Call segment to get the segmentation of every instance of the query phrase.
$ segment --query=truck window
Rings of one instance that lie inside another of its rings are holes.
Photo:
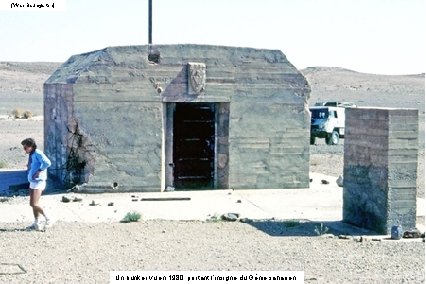
[[[328,118],[328,110],[326,109],[313,109],[311,110],[312,116],[310,116],[314,119],[321,119]]]

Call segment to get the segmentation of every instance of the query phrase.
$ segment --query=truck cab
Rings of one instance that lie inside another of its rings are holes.
[[[310,143],[311,145],[315,144],[315,138],[325,138],[326,143],[329,145],[338,145],[339,139],[344,137],[345,119],[345,107],[337,106],[330,106],[323,104],[325,105],[318,105],[310,107],[311,117],[311,124]]]

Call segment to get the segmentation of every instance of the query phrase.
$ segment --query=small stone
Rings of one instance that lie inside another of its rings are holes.
[[[311,178],[310,177],[309,182],[313,182],[313,179]]]
[[[237,200],[236,203],[242,203],[242,201],[241,200]]]
[[[92,202],[88,205],[91,206],[96,206],[99,204],[95,203],[95,202],[93,199]]]
[[[250,223],[252,220],[248,218],[243,218],[239,220],[241,223]]]
[[[363,236],[357,236],[352,239],[356,242],[363,242],[364,241],[362,237]]]
[[[330,182],[326,180],[321,180],[321,183],[324,184],[329,184]]]
[[[334,235],[332,234],[324,234],[320,236],[323,238],[331,239],[334,238]]]
[[[338,238],[340,239],[349,240],[352,238],[350,236],[344,235],[339,235]]]
[[[139,201],[138,200],[137,198],[134,198],[130,201],[135,202]]]
[[[108,205],[109,206],[113,206],[115,204],[113,202],[109,202]]]
[[[366,242],[371,240],[371,239],[365,236],[361,236],[360,238],[360,242]]]
[[[223,214],[221,217],[222,220],[233,222],[237,221],[239,217],[239,214],[235,213],[226,213],[228,214]]]
[[[413,230],[408,230],[403,233],[403,238],[420,238],[422,237],[422,233],[417,229],[411,229]]]
[[[75,197],[72,201],[75,202],[81,202],[82,200],[82,198]]]
[[[336,182],[339,187],[343,187],[343,176],[341,175],[339,175],[338,180],[337,178]]]
[[[71,201],[68,197],[64,196],[62,196],[61,202],[66,203],[70,202]]]

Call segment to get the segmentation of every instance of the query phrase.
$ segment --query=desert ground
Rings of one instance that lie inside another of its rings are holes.
[[[142,221],[133,224],[110,223],[88,224],[59,222],[50,230],[44,233],[21,230],[28,224],[12,223],[0,224],[0,283],[62,283],[66,282],[101,283],[108,282],[110,270],[304,270],[306,283],[425,283],[425,248],[423,242],[359,242],[308,236],[300,233],[277,237],[243,223],[209,222]],[[310,106],[319,101],[349,101],[361,106],[417,108],[419,112],[419,141],[417,197],[424,198],[425,178],[424,156],[425,142],[425,74],[391,76],[361,73],[341,68],[312,67],[302,70],[312,88]],[[24,169],[27,159],[19,142],[26,137],[34,137],[43,149],[43,102],[42,89],[43,83],[60,63],[26,63],[0,62],[0,168]],[[311,146],[310,171],[337,177],[343,173],[343,151],[344,139],[340,140],[339,145],[327,146],[322,139],[317,139],[317,144]],[[33,117],[29,119],[12,119],[11,112],[18,109],[32,113]],[[21,265],[27,270],[24,274],[17,264]]]

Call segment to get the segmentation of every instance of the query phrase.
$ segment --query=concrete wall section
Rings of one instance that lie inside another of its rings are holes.
[[[356,225],[374,230],[380,233],[386,234],[390,233],[391,225],[400,224],[407,229],[415,227],[416,199],[417,153],[418,144],[417,137],[417,110],[353,108],[346,110],[346,117],[344,155],[344,181],[343,204],[343,220]]]
[[[267,102],[255,103],[248,101],[231,104],[230,137],[230,187],[245,188],[304,188],[309,187],[309,161],[308,126],[304,124],[304,110],[285,102],[272,104]]]

